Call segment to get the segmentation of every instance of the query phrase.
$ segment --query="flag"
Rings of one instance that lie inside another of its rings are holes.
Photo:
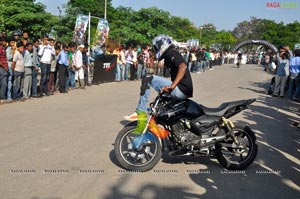
[[[76,21],[75,28],[73,36],[73,41],[78,45],[87,43],[86,42],[86,38],[85,34],[87,27],[89,18],[88,16],[79,14],[77,17]]]
[[[99,20],[95,36],[94,43],[95,46],[101,46],[106,43],[106,41],[108,37],[109,29],[109,25],[107,20],[105,19],[99,19]]]

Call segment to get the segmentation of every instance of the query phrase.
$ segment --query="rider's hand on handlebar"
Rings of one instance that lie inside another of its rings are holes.
[[[173,92],[171,91],[175,89],[171,86],[166,86],[161,89],[161,93],[168,93]]]

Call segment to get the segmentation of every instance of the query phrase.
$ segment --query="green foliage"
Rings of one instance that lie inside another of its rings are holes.
[[[151,44],[152,39],[159,34],[166,34],[172,36],[175,40],[180,41],[185,41],[197,35],[197,30],[188,19],[184,19],[177,17],[171,16],[169,12],[164,11],[155,7],[147,8],[142,9],[138,11],[134,11],[130,8],[118,7],[115,12],[110,22],[110,36],[115,40],[119,41],[119,43],[130,45],[137,44]]]
[[[216,33],[215,38],[216,43],[221,44],[221,49],[222,49],[227,46],[229,46],[235,43],[236,43],[237,39],[234,37],[232,33],[224,31],[219,31],[221,32]]]
[[[289,24],[277,23],[271,20],[263,19],[259,19],[255,17],[251,17],[249,21],[241,21],[231,32],[225,31],[217,31],[213,23],[205,24],[199,27],[195,27],[188,19],[170,15],[170,13],[155,7],[148,8],[144,8],[136,12],[131,8],[124,7],[112,8],[112,0],[107,0],[107,17],[110,28],[109,38],[120,44],[132,45],[151,44],[151,40],[158,34],[166,34],[171,36],[177,41],[184,42],[190,39],[200,39],[201,46],[210,46],[217,43],[222,48],[231,46],[235,43],[243,41],[247,39],[263,39],[268,41],[276,46],[285,45],[293,46],[296,43],[300,43],[300,25],[298,21]],[[64,5],[65,13],[61,16],[54,16],[46,12],[43,4],[37,3],[33,0],[0,0],[0,30],[4,30],[8,32],[15,30],[27,30],[32,38],[54,31],[58,39],[65,42],[71,41],[76,20],[77,14],[83,14],[88,15],[90,11],[92,16],[104,18],[105,6],[105,0],[70,0]],[[94,36],[99,19],[92,18],[91,23],[91,41],[93,41]]]
[[[45,6],[40,3],[36,3],[32,0],[13,0],[15,1],[7,0],[1,0],[0,9],[0,22],[1,26],[0,28],[8,32],[16,30],[24,30],[28,31],[31,37],[39,36],[50,32],[52,26],[55,21],[55,17],[45,11]]]
[[[292,23],[286,24],[282,23],[284,22],[278,23],[272,20],[262,19],[258,19],[254,17],[251,17],[250,21],[244,21],[238,24],[237,25],[232,32],[234,36],[238,39],[238,43],[247,39],[264,39],[278,47],[282,45],[287,45],[292,47],[296,43],[300,43],[300,25],[298,21]]]

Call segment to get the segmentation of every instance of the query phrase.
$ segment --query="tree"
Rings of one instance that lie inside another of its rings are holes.
[[[229,46],[235,43],[236,43],[237,39],[232,35],[232,33],[224,31],[219,31],[221,32],[216,33],[215,37],[216,39],[215,38],[216,43],[220,44],[221,45],[220,49],[223,50],[224,47],[227,48],[228,51],[229,49],[228,45]]]
[[[169,12],[164,11],[155,7],[147,8],[142,9],[138,11],[134,11],[130,8],[120,7],[116,9],[110,24],[111,28],[110,35],[113,39],[118,40],[122,43],[127,43],[128,45],[135,44],[151,44],[152,39],[159,34],[166,34],[173,37],[175,40],[182,41],[186,41],[187,39],[195,37],[197,34],[197,29],[193,27],[192,23],[188,19],[184,19],[177,17],[171,16]]]
[[[232,32],[235,37],[237,38],[238,42],[240,42],[249,39],[258,39],[260,38],[260,34],[262,33],[260,28],[262,21],[262,19],[259,19],[255,17],[251,17],[250,21],[243,21],[237,24],[237,25],[233,30]]]
[[[45,11],[45,6],[41,3],[37,3],[33,0],[13,0],[15,1],[7,0],[1,0],[0,9],[0,20],[1,28],[8,32],[16,30],[26,30],[32,37],[36,37],[50,32],[55,20],[55,17]]]
[[[209,24],[205,24],[200,27],[200,34],[202,38],[199,39],[202,39],[201,44],[201,46],[205,44],[205,46],[206,44],[208,49],[210,45],[214,43],[216,43],[215,36],[217,32],[216,27],[211,23],[207,23]]]

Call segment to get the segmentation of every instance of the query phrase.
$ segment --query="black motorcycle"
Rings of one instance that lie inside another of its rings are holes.
[[[247,125],[235,124],[228,119],[245,109],[257,99],[252,99],[223,103],[217,108],[208,108],[189,99],[181,101],[172,100],[168,94],[164,93],[157,96],[154,102],[150,104],[149,112],[142,132],[136,132],[137,126],[144,121],[128,123],[119,133],[115,141],[114,149],[116,157],[119,162],[125,169],[135,171],[147,171],[153,168],[160,160],[163,152],[167,152],[171,156],[214,156],[226,169],[233,170],[241,170],[246,168],[253,162],[256,157],[258,149],[255,133]]]

